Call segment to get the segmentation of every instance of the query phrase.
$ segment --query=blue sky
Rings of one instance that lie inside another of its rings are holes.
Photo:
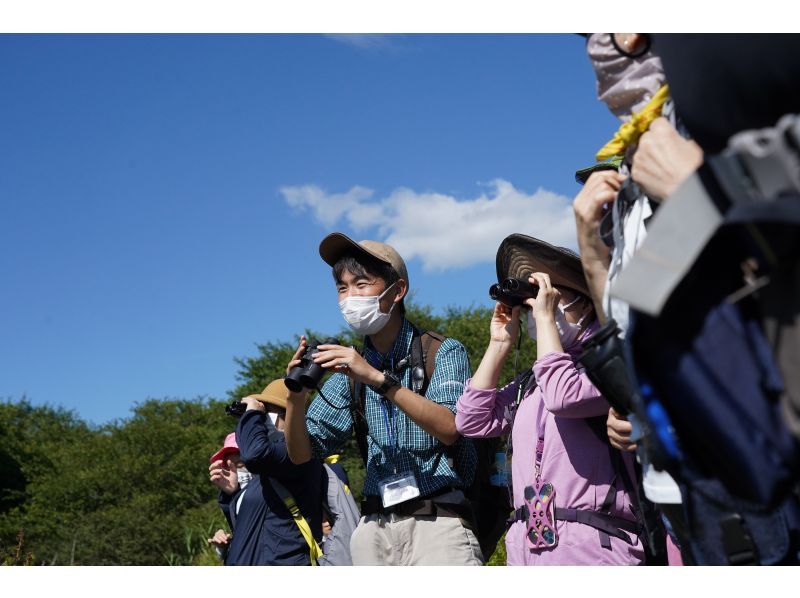
[[[406,258],[416,299],[437,309],[450,305],[490,305],[485,292],[494,275],[493,260],[498,243],[507,233],[522,232],[574,247],[574,227],[568,205],[578,188],[573,177],[617,127],[612,115],[596,101],[594,79],[580,36],[552,35],[458,35],[358,36],[280,35],[0,36],[0,274],[3,282],[0,300],[0,397],[61,405],[96,423],[127,416],[133,403],[152,397],[222,396],[236,385],[234,356],[255,355],[257,342],[289,340],[306,328],[334,332],[342,326],[330,273],[316,252],[320,239],[331,230],[392,242]]]

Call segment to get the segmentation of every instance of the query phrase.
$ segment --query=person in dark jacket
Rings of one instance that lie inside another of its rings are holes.
[[[301,465],[294,465],[289,459],[283,433],[286,398],[288,392],[282,380],[275,380],[259,395],[251,395],[241,400],[248,407],[238,422],[235,435],[241,461],[253,478],[243,489],[229,466],[225,467],[222,459],[217,459],[210,468],[212,482],[220,488],[219,504],[229,523],[233,533],[225,560],[225,565],[311,565],[311,546],[304,537],[276,487],[276,481],[288,491],[308,525],[317,544],[322,540],[322,462],[317,458]]]

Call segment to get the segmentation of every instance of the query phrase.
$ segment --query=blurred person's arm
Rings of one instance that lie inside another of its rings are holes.
[[[600,222],[605,213],[604,207],[613,203],[625,177],[614,170],[605,170],[592,173],[575,199],[573,205],[576,223],[578,241],[583,269],[596,313],[600,322],[604,324],[603,298],[610,262],[610,249],[600,237],[599,230]]]

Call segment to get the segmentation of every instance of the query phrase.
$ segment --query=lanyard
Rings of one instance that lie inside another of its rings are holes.
[[[380,401],[384,418],[384,422],[386,426],[390,446],[392,446],[392,457],[391,461],[394,469],[394,473],[397,474],[396,459],[399,448],[397,435],[392,424],[396,425],[396,419],[394,415],[394,410],[392,405],[386,405],[390,402],[384,398],[381,398]]]
[[[391,461],[395,475],[397,472],[397,467],[396,463],[399,450],[399,441],[396,429],[397,425],[397,418],[395,412],[394,406],[389,400],[384,397],[379,398],[380,403],[387,435],[389,440],[389,444],[392,448]],[[394,356],[393,351],[394,347],[392,347],[389,358],[392,371],[394,371]]]
[[[535,472],[537,483],[541,476],[541,466],[543,453],[544,443],[544,436],[540,435],[537,441],[535,460]]]
[[[541,476],[541,468],[543,455],[545,431],[546,419],[544,402],[543,398],[537,406],[538,407],[536,417],[536,426],[538,433],[538,438],[536,447],[535,472],[537,483]]]

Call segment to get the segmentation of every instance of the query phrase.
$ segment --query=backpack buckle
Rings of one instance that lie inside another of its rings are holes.
[[[730,565],[758,565],[757,549],[749,533],[741,516],[737,512],[724,517],[720,521],[720,527],[722,531],[722,543]]]

